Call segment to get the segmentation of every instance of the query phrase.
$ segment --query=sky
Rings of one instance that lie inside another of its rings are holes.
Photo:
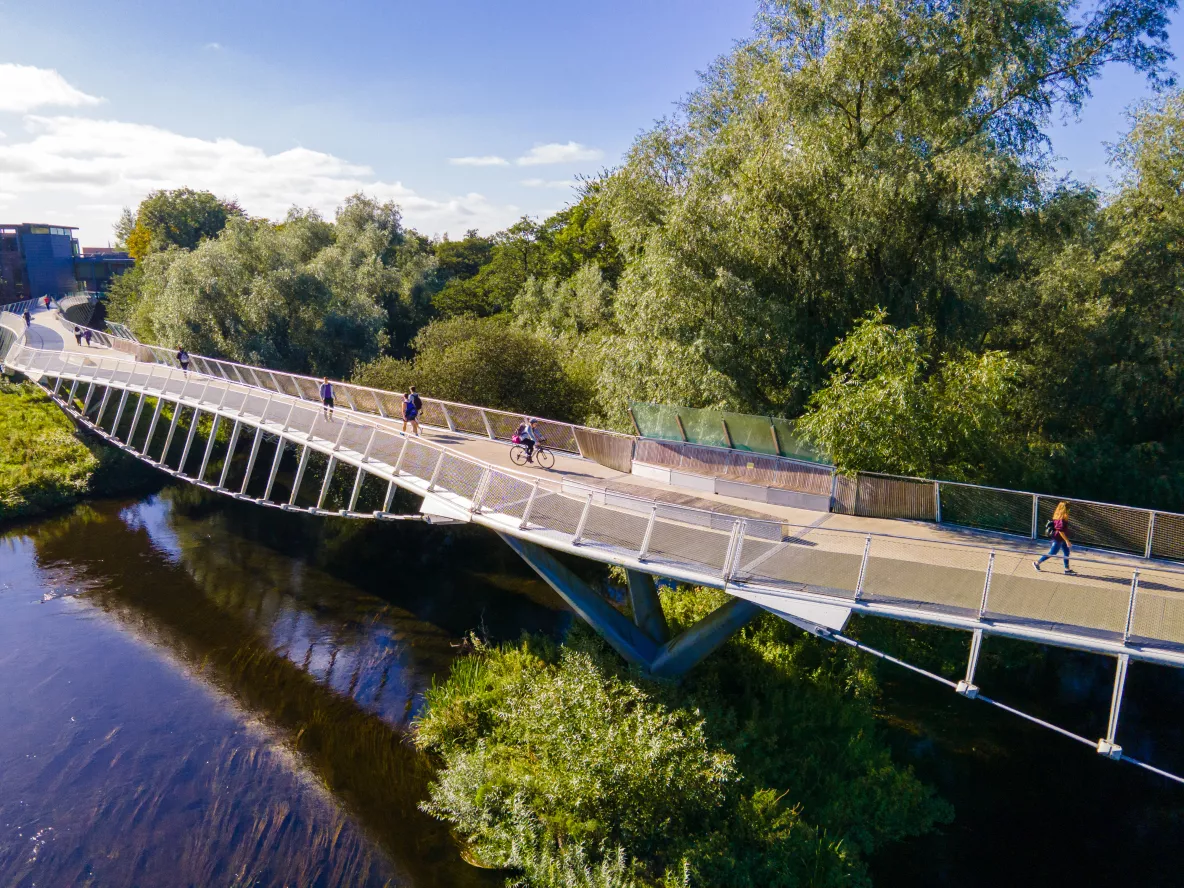
[[[120,211],[156,188],[195,187],[236,199],[250,215],[281,218],[291,205],[317,208],[329,219],[345,197],[357,191],[400,203],[407,224],[425,234],[462,237],[469,228],[492,234],[524,214],[542,218],[572,201],[576,179],[618,164],[637,135],[676,108],[711,62],[749,34],[756,0],[609,0],[578,4],[545,0],[405,2],[401,0],[212,0],[182,4],[121,0],[56,0],[52,3],[0,0],[0,222],[32,221],[77,226],[83,246],[106,246]],[[1106,147],[1123,133],[1127,107],[1150,94],[1142,78],[1117,67],[1104,73],[1079,118],[1055,117],[1048,130],[1060,173],[1107,187]],[[1184,47],[1184,26],[1177,17],[1170,30],[1173,46]]]

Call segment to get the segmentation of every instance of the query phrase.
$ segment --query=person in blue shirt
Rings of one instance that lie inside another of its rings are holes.
[[[320,396],[322,401],[324,414],[327,419],[331,421],[335,403],[332,386],[327,378],[324,378],[320,387]]]

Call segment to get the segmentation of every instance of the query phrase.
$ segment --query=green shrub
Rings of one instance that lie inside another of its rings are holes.
[[[875,680],[865,658],[829,647],[773,617],[763,617],[734,637],[679,685],[649,681],[629,671],[591,631],[578,624],[562,646],[530,637],[518,645],[484,650],[457,661],[448,680],[430,689],[416,735],[418,746],[439,756],[443,764],[424,809],[449,822],[483,862],[515,871],[528,886],[606,885],[816,886],[861,884],[867,879],[863,857],[886,842],[921,833],[951,814],[909,770],[894,765],[875,727]],[[689,624],[714,608],[722,592],[682,588],[663,597],[673,627]]]

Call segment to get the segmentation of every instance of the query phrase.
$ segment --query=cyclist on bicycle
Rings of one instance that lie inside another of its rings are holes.
[[[515,441],[524,447],[526,451],[526,461],[529,463],[533,462],[533,452],[536,445],[539,441],[538,432],[536,426],[536,419],[530,418],[520,424],[515,433]]]

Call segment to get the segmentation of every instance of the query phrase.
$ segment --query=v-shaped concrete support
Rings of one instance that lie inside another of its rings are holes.
[[[759,606],[743,599],[733,598],[672,640],[657,639],[631,621],[605,601],[596,591],[562,564],[547,550],[535,544],[501,533],[502,538],[591,626],[627,661],[641,667],[654,676],[674,678],[684,674],[704,659],[761,610]],[[636,580],[630,571],[630,591],[638,621],[652,631],[660,630],[664,637],[668,631],[652,578],[638,573]]]

